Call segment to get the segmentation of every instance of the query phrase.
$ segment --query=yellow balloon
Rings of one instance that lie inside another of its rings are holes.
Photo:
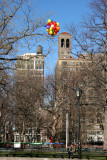
[[[53,33],[52,31],[49,32],[51,36]]]
[[[46,29],[47,33],[49,30],[50,29]]]
[[[57,21],[57,26],[59,26],[59,23]]]
[[[50,27],[50,31],[54,30],[52,29],[54,28]]]
[[[51,19],[48,19],[48,23],[51,23]]]

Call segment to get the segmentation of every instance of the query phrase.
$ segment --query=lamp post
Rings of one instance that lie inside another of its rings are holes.
[[[81,125],[80,127],[80,96],[81,92],[80,88],[77,88],[76,91],[77,100],[78,106],[78,159],[81,159],[81,142],[80,129]]]
[[[67,150],[69,138],[68,129],[69,125],[68,118],[68,113],[66,113],[66,148]]]

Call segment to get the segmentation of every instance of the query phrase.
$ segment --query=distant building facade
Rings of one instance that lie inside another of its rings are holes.
[[[22,55],[21,54],[18,58],[20,59],[18,60],[17,61],[17,74],[19,77],[18,79],[22,78],[20,79],[22,79],[29,74],[30,76],[34,76],[34,77],[39,79],[40,80],[41,78],[41,83],[45,82],[44,81],[44,57],[42,51],[42,47],[39,45],[37,48],[37,53],[26,53]]]
[[[44,117],[44,114],[42,109],[43,105],[43,101],[44,83],[44,59],[43,50],[42,46],[39,45],[37,48],[37,53],[26,53],[22,55],[18,56],[17,64],[16,65],[17,69],[16,74],[16,81],[19,82],[19,86],[24,85],[25,85],[24,89],[26,95],[29,94],[28,97],[29,99],[32,98],[32,102],[28,102],[29,106],[32,103],[33,110],[31,111],[31,115],[34,115],[34,118],[31,119],[27,128],[25,128],[26,132],[24,131],[24,137],[22,133],[21,137],[21,139],[17,128],[17,124],[15,127],[14,140],[15,142],[19,141],[30,142],[41,142],[46,141],[47,137],[46,134],[44,137],[44,126],[42,125],[42,121],[40,122],[39,118],[43,117],[42,118],[43,121]],[[17,96],[16,97],[16,105],[17,103],[16,110],[18,106],[19,108],[19,104]],[[24,100],[26,101],[25,103],[22,96],[23,103],[27,104],[27,100],[27,99]],[[34,121],[32,125],[32,122],[35,117],[35,123]],[[30,111],[29,109],[29,115],[27,115],[29,119]],[[16,90],[18,90],[18,88],[16,85]],[[27,88],[26,86],[27,84],[28,86]],[[26,107],[25,110],[26,112]],[[24,107],[23,105],[22,107]],[[23,130],[25,129],[21,129]],[[28,81],[25,81],[26,80]],[[20,113],[20,110],[19,111]]]
[[[87,54],[80,54],[77,59],[72,55],[71,54],[71,34],[66,32],[62,32],[64,33],[60,33],[58,40],[58,59],[56,63],[55,73],[56,85],[57,90],[56,93],[56,101],[58,101],[58,99],[62,99],[62,101],[67,98],[67,94],[69,91],[70,90],[69,81],[72,83],[72,79],[73,75],[80,73],[85,70],[91,70],[92,59],[91,55]],[[97,120],[93,122],[89,122],[87,121],[86,135],[83,137],[82,138],[86,137],[86,141],[87,143],[96,142],[94,143],[98,142],[103,143],[104,138],[103,136],[103,132],[100,126],[102,124],[98,122],[98,119],[95,119]],[[94,96],[94,92],[90,89],[93,89],[89,86],[88,85],[86,92],[87,98],[87,102],[91,101]],[[98,55],[96,55],[93,57],[93,61],[96,61]],[[83,82],[82,82],[78,85],[80,85],[82,89],[82,86],[84,86]],[[58,96],[61,94],[61,97]],[[91,95],[91,99],[90,101],[90,97]],[[68,103],[67,107],[69,105]],[[63,87],[63,92],[62,90]],[[88,112],[87,115],[89,114]],[[86,78],[85,76],[84,78]],[[70,126],[70,123],[69,124]]]

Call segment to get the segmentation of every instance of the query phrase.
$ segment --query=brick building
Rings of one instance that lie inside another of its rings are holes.
[[[15,126],[14,141],[34,142],[40,142],[45,141],[46,137],[43,133],[44,131],[43,124],[44,114],[42,109],[43,105],[43,101],[44,83],[44,59],[43,50],[41,46],[39,45],[37,48],[37,53],[26,53],[22,55],[18,56],[17,64],[16,65],[17,69],[16,74],[16,112],[18,113],[15,118],[19,120],[15,121]]]
[[[78,55],[78,57],[71,55],[71,34],[66,32],[62,32],[64,33],[60,33],[58,40],[58,59],[56,63],[55,73],[56,83],[56,102],[62,101],[64,102],[65,101],[67,102],[64,104],[67,111],[67,107],[69,112],[70,105],[69,105],[71,102],[67,100],[65,99],[67,99],[71,89],[70,88],[70,84],[68,83],[73,83],[72,81],[73,77],[78,78],[78,77],[82,72],[85,76],[85,72],[87,71],[91,71],[92,69],[92,63],[97,61],[97,60],[101,55],[95,54],[97,55],[92,55],[86,54],[88,53]],[[100,124],[98,119],[97,117],[94,121],[88,120],[86,126],[88,127],[83,129],[86,130],[85,134],[81,135],[82,139],[89,143],[92,142],[96,143],[97,142],[103,142],[103,131],[101,127],[101,123],[104,123],[100,121]],[[92,79],[88,78],[90,77],[84,76],[83,81],[78,82],[76,78],[75,81],[77,81],[79,86],[81,89],[84,88],[84,79],[86,84],[87,82],[87,88],[85,89],[86,101],[85,103],[90,103],[91,101],[91,107],[95,109],[94,103],[96,92],[91,85],[90,87],[88,81]],[[89,117],[90,113],[90,111],[85,112],[86,115],[87,113],[87,118]],[[63,119],[60,123],[65,123]],[[62,126],[65,126],[65,124],[62,124]]]

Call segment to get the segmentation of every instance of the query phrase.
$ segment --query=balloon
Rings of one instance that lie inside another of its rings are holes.
[[[48,23],[52,22],[51,21],[51,19],[48,19]]]
[[[54,30],[52,29],[54,28],[50,27],[50,31]]]
[[[53,29],[55,30],[56,28],[54,25]]]
[[[53,23],[55,27],[57,24],[54,20]]]
[[[57,21],[57,26],[59,26],[59,23]]]
[[[53,32],[51,31],[48,33],[53,34]]]
[[[56,30],[55,28],[55,32],[58,32],[57,28]]]
[[[49,35],[54,36],[52,35],[57,35],[57,34],[59,31],[60,30],[59,23],[54,21],[50,19],[48,19],[48,21],[46,25],[45,24],[46,30],[47,31]]]
[[[47,23],[48,26],[51,26],[51,23]]]
[[[54,32],[54,36],[55,35],[58,33]]]
[[[51,27],[47,25],[46,28],[49,29]]]
[[[61,27],[56,27],[57,30],[61,29],[59,28]]]
[[[52,23],[51,27],[53,28],[54,26]]]

